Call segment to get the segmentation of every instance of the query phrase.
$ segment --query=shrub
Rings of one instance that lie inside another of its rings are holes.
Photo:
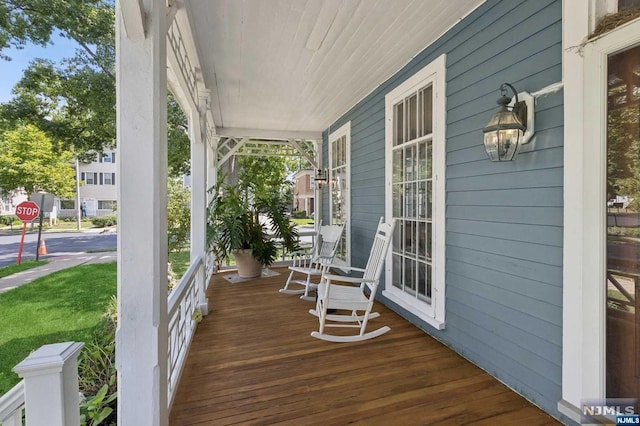
[[[115,215],[108,215],[106,216],[101,216],[95,217],[91,219],[91,222],[94,226],[99,227],[115,226],[117,223],[117,216]]]
[[[85,398],[81,403],[82,425],[116,424],[117,390],[115,360],[115,336],[117,321],[117,302],[115,296],[113,296],[100,322],[96,328],[92,339],[86,343],[79,357],[79,387]]]
[[[307,218],[307,214],[306,210],[297,210],[293,212],[293,218],[297,218],[298,219],[303,218]]]
[[[0,216],[0,223],[1,225],[10,226],[16,222],[20,222],[20,220],[17,216],[13,215],[2,215],[4,216]]]

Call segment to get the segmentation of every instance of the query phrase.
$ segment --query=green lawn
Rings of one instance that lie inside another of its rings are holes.
[[[20,265],[15,264],[0,268],[0,278],[2,278],[26,270],[47,264],[49,262],[45,260],[35,261],[30,260],[22,262]]]
[[[309,225],[314,224],[314,219],[310,218],[292,218],[289,220],[297,225]]]
[[[171,264],[172,269],[178,278],[178,280],[182,277],[189,267],[190,265],[190,253],[187,249],[187,251],[177,252],[169,254],[169,261]]]
[[[116,295],[116,263],[83,265],[67,269],[35,280],[29,284],[0,294],[0,395],[6,392],[20,380],[11,369],[31,352],[45,344],[69,341],[85,341],[89,339],[112,295]]]

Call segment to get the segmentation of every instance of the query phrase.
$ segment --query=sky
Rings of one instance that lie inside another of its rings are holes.
[[[73,41],[54,35],[52,38],[52,43],[44,47],[31,44],[27,44],[21,51],[14,48],[8,49],[2,52],[11,58],[11,61],[0,59],[0,103],[4,103],[11,99],[11,91],[17,82],[21,79],[23,72],[28,66],[31,61],[37,58],[49,59],[56,62],[62,59],[73,56],[77,44]]]

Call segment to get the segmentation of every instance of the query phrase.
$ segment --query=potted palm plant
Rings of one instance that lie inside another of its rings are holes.
[[[270,265],[276,259],[279,246],[292,252],[297,249],[298,234],[286,214],[287,205],[283,195],[276,190],[252,191],[250,187],[219,183],[213,189],[215,196],[209,207],[207,234],[208,245],[219,260],[228,259],[231,254],[235,257],[239,277],[244,278],[251,278],[260,276],[263,267]]]

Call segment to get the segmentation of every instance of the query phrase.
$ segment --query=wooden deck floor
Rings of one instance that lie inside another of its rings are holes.
[[[279,294],[278,290],[286,278],[286,269],[276,269],[281,275],[233,285],[217,275],[208,291],[210,314],[199,324],[171,413],[170,425],[278,424],[309,425],[359,424],[406,425],[444,424],[529,425],[557,424],[555,420],[484,372],[378,303],[376,308],[382,315],[370,323],[370,329],[389,324],[391,331],[381,337],[363,342],[342,344],[325,342],[310,337],[309,333],[317,328],[317,319],[307,313],[314,304],[299,300],[297,296]]]

